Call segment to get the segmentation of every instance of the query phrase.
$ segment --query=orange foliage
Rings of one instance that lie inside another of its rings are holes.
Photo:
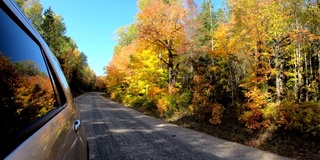
[[[223,106],[217,103],[213,103],[210,99],[210,93],[214,91],[214,86],[210,85],[210,81],[206,75],[205,73],[206,67],[202,66],[199,66],[197,70],[198,74],[194,76],[192,83],[194,87],[193,88],[193,93],[192,104],[190,108],[196,116],[200,119],[204,119],[209,118],[209,122],[213,124],[217,124],[221,123],[221,119],[223,114],[223,110],[224,110]]]
[[[151,101],[155,99],[161,95],[165,94],[167,91],[168,90],[164,88],[160,88],[156,86],[152,86],[148,92],[147,96],[150,101],[151,99]]]
[[[16,114],[20,117],[20,120],[24,121],[31,122],[46,114],[54,108],[55,97],[50,79],[43,71],[42,73],[36,68],[32,68],[35,69],[33,73],[37,73],[37,75],[30,76],[28,75],[21,75],[17,69],[18,65],[23,65],[19,67],[27,67],[22,64],[28,64],[23,62],[17,63],[12,62],[4,56],[0,55],[0,60],[1,64],[0,71],[1,75],[3,76],[1,82],[1,90],[4,95],[0,95],[3,101],[11,105],[12,109],[14,109]]]
[[[169,106],[168,102],[165,98],[164,96],[163,98],[162,98],[158,100],[156,106],[157,104],[158,111],[161,113],[159,114],[164,114],[167,110],[168,112],[168,106]]]
[[[301,43],[305,43],[309,41],[313,41],[318,40],[320,39],[320,36],[315,35],[310,32],[309,30],[305,30],[301,29],[302,30],[294,30],[290,32],[289,33],[291,39],[297,42]]]
[[[151,43],[157,43],[159,47],[160,47],[166,50],[169,45],[170,41],[175,41],[170,43],[175,45],[180,44],[181,46],[182,41],[186,40],[186,36],[184,30],[185,24],[184,24],[187,17],[187,12],[184,8],[180,0],[176,1],[171,1],[168,3],[166,3],[162,0],[150,0],[146,6],[142,7],[140,11],[137,15],[138,23],[139,38],[144,41]]]
[[[263,111],[264,107],[268,104],[267,99],[269,97],[269,93],[268,92],[264,92],[256,86],[251,87],[249,90],[245,95],[248,99],[246,103],[245,102],[244,107],[248,109],[248,110],[243,113],[239,118],[239,120],[245,122],[247,127],[251,129],[258,129],[262,127],[263,126],[267,127],[270,123],[269,120],[263,120]]]
[[[24,77],[22,82],[22,86],[17,89],[16,97],[17,95],[17,103],[21,104],[22,109],[18,111],[18,113],[22,113],[25,109],[27,111],[29,107],[31,107],[35,110],[38,110],[38,114],[35,116],[40,117],[53,109],[55,100],[54,94],[51,83],[49,77],[41,76],[42,75],[38,75],[34,76]]]
[[[213,124],[219,124],[223,121],[220,120],[222,119],[223,113],[225,109],[221,104],[217,103],[213,103],[212,106],[211,116],[212,116],[209,120],[210,123]]]
[[[111,60],[106,68],[107,75],[107,79],[106,83],[108,87],[115,86],[122,83],[126,82],[126,77],[130,75],[131,73],[131,71],[129,67],[130,60],[130,56],[134,53],[135,48],[135,44],[131,44],[122,48],[116,53],[115,52]]]

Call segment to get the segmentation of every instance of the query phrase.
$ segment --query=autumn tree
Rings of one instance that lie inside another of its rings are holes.
[[[130,58],[134,51],[134,47],[136,47],[132,44],[128,44],[130,45],[119,47],[114,53],[112,58],[108,65],[105,68],[107,76],[106,78],[106,82],[108,89],[109,94],[111,94],[111,97],[122,101],[122,99],[128,86],[127,77],[131,75],[131,69],[129,68]]]
[[[122,101],[122,99],[125,94],[125,90],[127,89],[128,85],[127,77],[131,76],[132,74],[130,67],[129,69],[130,58],[134,52],[135,48],[135,44],[132,44],[135,40],[137,36],[137,29],[135,24],[131,24],[123,27],[121,27],[116,31],[115,40],[119,43],[114,47],[114,51],[113,56],[111,60],[105,68],[106,73],[107,75],[106,80],[106,84],[108,89],[108,93],[110,94],[112,98]]]
[[[96,81],[95,90],[99,91],[103,92],[101,91],[105,92],[107,88],[106,89],[106,85],[105,81],[106,77],[104,76],[98,76],[96,79]]]
[[[183,54],[180,50],[185,43],[186,38],[185,29],[187,15],[187,11],[183,6],[182,0],[165,1],[161,0],[151,0],[149,1],[139,1],[140,5],[139,12],[137,15],[138,39],[145,42],[147,46],[148,45],[155,45],[158,51],[157,54],[159,59],[167,66],[168,72],[168,88],[171,94],[174,90],[179,70],[179,63],[177,59],[179,55]]]
[[[234,61],[239,61],[243,64],[237,64],[238,68],[244,68],[245,73],[243,79],[237,76],[238,74],[231,73],[233,76],[232,82],[238,82],[239,85],[232,87],[238,89],[241,87],[247,91],[244,95],[246,99],[243,105],[243,114],[239,116],[239,119],[245,122],[247,127],[252,128],[259,128],[264,125],[267,125],[268,121],[263,119],[263,110],[266,106],[267,100],[271,98],[269,93],[270,89],[268,83],[271,75],[272,65],[270,62],[271,58],[270,48],[268,46],[269,41],[268,38],[268,30],[269,16],[265,16],[265,9],[269,6],[268,1],[261,2],[251,1],[237,1],[229,0],[231,16],[230,20],[227,24],[229,28],[226,33],[230,35],[230,41],[224,44],[224,50],[227,54],[230,62],[230,58]],[[227,48],[229,45],[233,46]],[[239,83],[241,79],[241,86]]]
[[[318,102],[320,98],[320,85],[319,18],[319,5],[318,1],[288,0],[277,1],[269,0],[262,1],[250,0],[228,0],[224,9],[214,9],[211,0],[204,0],[199,10],[194,0],[139,0],[137,4],[139,9],[136,23],[119,28],[116,38],[118,42],[114,49],[114,56],[106,68],[107,76],[105,81],[112,98],[121,101],[130,106],[152,106],[146,108],[156,110],[161,116],[169,116],[173,112],[185,110],[197,118],[215,124],[221,123],[225,120],[243,124],[250,129],[258,129],[263,127],[278,126],[297,129],[302,131],[317,134],[318,114]]]
[[[318,41],[315,32],[310,32],[307,25],[302,25],[307,23],[306,19],[310,20],[306,13],[312,10],[306,10],[308,5],[314,5],[310,2],[299,1],[266,1],[260,2],[254,1],[228,0],[230,16],[230,20],[220,24],[217,30],[214,34],[215,42],[215,49],[212,53],[213,56],[226,55],[229,65],[229,71],[233,71],[230,82],[236,82],[233,88],[242,90],[244,94],[244,101],[241,106],[242,113],[239,117],[239,120],[244,121],[247,127],[254,129],[267,126],[271,123],[276,124],[283,124],[284,119],[295,119],[288,113],[284,113],[283,108],[288,107],[287,105],[297,102],[304,105],[304,101],[309,101],[316,98],[317,92],[314,92],[318,86],[314,80],[315,74],[314,70],[318,68],[318,60],[311,44]],[[282,117],[277,119],[273,117]],[[276,110],[278,112],[271,112]]]

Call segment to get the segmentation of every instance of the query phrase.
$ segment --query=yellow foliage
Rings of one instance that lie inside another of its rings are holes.
[[[194,105],[189,105],[188,108],[189,108],[190,112],[194,114],[195,113],[195,109]]]
[[[153,47],[155,46],[149,46],[148,49],[144,49],[140,48],[136,49],[134,53],[131,56],[131,62],[129,66],[133,74],[129,76],[126,77],[127,82],[128,80],[129,86],[127,92],[131,94],[143,94],[147,96],[151,100],[155,99],[157,94],[161,92],[165,92],[165,90],[160,88],[157,84],[161,84],[166,78],[164,69],[160,66],[159,67],[159,62],[160,62],[157,55],[156,48]]]

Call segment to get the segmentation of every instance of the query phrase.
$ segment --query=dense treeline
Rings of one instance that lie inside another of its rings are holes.
[[[73,92],[79,92],[90,91],[96,89],[101,89],[101,85],[97,86],[97,79],[101,79],[101,77],[97,78],[94,72],[89,66],[87,62],[87,56],[83,52],[79,51],[76,44],[71,37],[65,36],[66,27],[61,16],[55,14],[51,7],[50,7],[43,12],[43,7],[39,0],[16,0],[17,3],[28,17],[32,23],[42,36],[49,46],[54,55],[56,56],[60,63],[63,71],[68,81]]]
[[[316,136],[320,135],[320,37],[320,2],[313,0],[283,0],[279,1],[271,0],[260,1],[252,0],[227,0],[225,8],[214,10],[211,0],[204,0],[199,8],[193,0],[138,0],[139,11],[136,16],[136,23],[119,28],[117,32],[118,45],[114,49],[114,54],[112,59],[106,67],[107,75],[106,81],[110,97],[131,106],[142,107],[149,110],[156,110],[161,116],[169,116],[175,112],[184,111],[192,114],[199,119],[207,121],[213,124],[219,124],[225,121],[235,121],[251,129],[256,129],[271,126],[293,129]]]

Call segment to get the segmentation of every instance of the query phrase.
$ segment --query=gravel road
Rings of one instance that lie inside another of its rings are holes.
[[[132,159],[144,160],[148,159],[161,160],[167,160],[165,159],[176,160],[181,159],[185,160],[189,159],[204,160],[232,159],[257,160],[281,160],[286,158],[250,147],[224,140],[202,133],[174,125],[140,113],[103,97],[100,93],[94,92],[87,93],[76,98],[76,102],[80,107],[82,121],[82,125],[86,131],[89,147],[90,159],[119,159],[123,160]]]

